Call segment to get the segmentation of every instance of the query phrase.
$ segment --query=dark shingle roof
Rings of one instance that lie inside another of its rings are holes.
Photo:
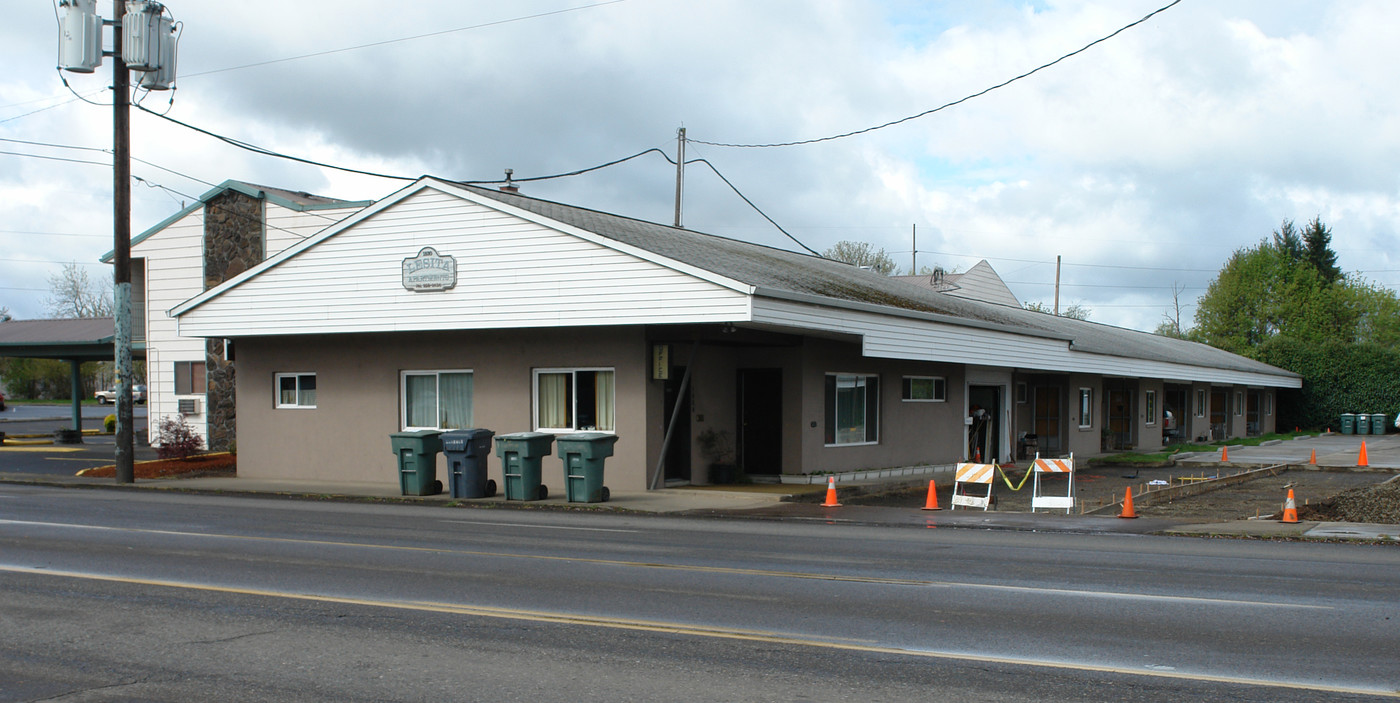
[[[949,295],[836,261],[667,226],[477,186],[463,186],[473,192],[510,205],[762,289],[815,296],[946,316],[954,324],[961,322],[1002,328],[1012,332],[1067,339],[1075,350],[1112,356],[1292,377],[1296,374],[1203,344],[1092,322],[1082,321]]]

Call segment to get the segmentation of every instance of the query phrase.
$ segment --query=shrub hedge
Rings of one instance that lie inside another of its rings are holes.
[[[1280,391],[1278,398],[1278,427],[1338,428],[1341,413],[1387,413],[1392,418],[1400,409],[1400,350],[1375,344],[1309,343],[1277,336],[1259,347],[1253,356],[1260,361],[1303,375],[1303,389]]]

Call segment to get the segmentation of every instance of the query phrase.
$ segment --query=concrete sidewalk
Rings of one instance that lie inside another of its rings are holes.
[[[503,497],[455,500],[446,494],[422,497],[401,495],[397,483],[337,483],[333,486],[318,482],[216,477],[177,479],[142,479],[124,486],[109,479],[0,473],[0,483],[136,490],[188,491],[204,494],[279,497],[295,499],[391,502],[429,506],[472,506],[513,509],[638,512],[703,517],[807,521],[893,527],[997,529],[1022,531],[1115,534],[1153,534],[1271,539],[1393,541],[1400,539],[1400,525],[1310,522],[1285,524],[1269,520],[1249,520],[1204,524],[1165,518],[1120,519],[1112,516],[961,510],[924,511],[919,509],[865,506],[824,507],[814,502],[789,502],[792,494],[825,490],[821,487],[763,484],[726,487],[680,487],[649,491],[615,491],[608,502],[590,504],[568,503],[562,493],[537,502],[505,501]]]

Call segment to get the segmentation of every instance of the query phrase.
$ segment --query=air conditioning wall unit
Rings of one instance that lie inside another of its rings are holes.
[[[200,399],[196,398],[182,398],[177,400],[177,406],[179,414],[183,416],[195,415],[200,414]]]

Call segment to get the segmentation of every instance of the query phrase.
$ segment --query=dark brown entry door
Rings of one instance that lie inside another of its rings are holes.
[[[678,402],[683,406],[676,423],[670,445],[668,446],[664,464],[664,475],[666,480],[689,481],[691,477],[691,431],[690,388],[686,389],[684,396],[680,395],[681,384],[686,371],[686,367],[672,367],[664,386],[664,411],[662,421],[663,438]],[[692,377],[691,385],[696,381]]]
[[[738,425],[737,450],[742,470],[748,474],[780,474],[782,470],[782,369],[741,369],[738,374]]]
[[[1039,386],[1035,388],[1033,427],[1038,439],[1038,447],[1041,453],[1053,456],[1061,452],[1060,429],[1061,403],[1060,388],[1055,386]]]
[[[1110,389],[1108,393],[1108,419],[1109,439],[1111,446],[1107,449],[1122,450],[1127,448],[1134,443],[1133,434],[1135,427],[1133,408],[1133,391],[1124,389]]]
[[[1210,420],[1211,440],[1218,441],[1225,439],[1228,419],[1228,407],[1229,393],[1225,390],[1211,390]]]

